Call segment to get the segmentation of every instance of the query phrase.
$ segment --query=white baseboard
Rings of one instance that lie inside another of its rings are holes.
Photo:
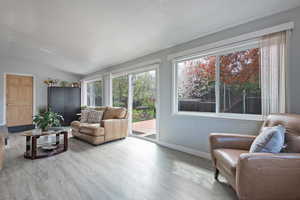
[[[160,141],[158,141],[157,144],[158,144],[165,147],[176,150],[187,153],[192,155],[199,156],[199,157],[211,160],[211,157],[209,153],[205,152],[204,152],[190,148],[179,145],[167,143]]]

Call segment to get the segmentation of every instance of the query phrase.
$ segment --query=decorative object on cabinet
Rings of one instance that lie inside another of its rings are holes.
[[[60,87],[66,87],[70,86],[70,83],[67,81],[60,81],[60,85],[59,83]]]
[[[72,87],[75,87],[80,88],[81,86],[81,82],[79,81],[77,82],[72,82]]]
[[[51,87],[56,86],[59,81],[57,79],[53,79],[49,78],[43,82],[49,86],[47,87]]]

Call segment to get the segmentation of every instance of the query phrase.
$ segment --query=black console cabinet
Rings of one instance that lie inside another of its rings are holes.
[[[65,126],[69,126],[71,122],[78,119],[78,117],[76,114],[80,112],[81,100],[81,90],[80,88],[68,87],[48,87],[48,108],[49,108],[54,112],[58,113],[64,117],[64,121],[63,125]]]

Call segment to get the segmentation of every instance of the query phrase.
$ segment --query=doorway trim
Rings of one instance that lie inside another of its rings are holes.
[[[7,124],[6,113],[6,101],[7,93],[6,95],[7,85],[6,86],[7,75],[27,76],[33,78],[33,105],[32,112],[33,110],[33,115],[36,115],[36,79],[35,75],[31,74],[13,73],[9,72],[5,72],[4,74],[3,83],[4,81],[3,88],[3,120],[2,124],[4,125]]]

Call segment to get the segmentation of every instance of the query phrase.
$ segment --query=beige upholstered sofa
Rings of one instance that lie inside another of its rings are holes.
[[[112,107],[97,107],[92,109],[105,112],[103,114],[102,122],[100,120],[99,123],[82,123],[79,121],[74,121],[71,123],[72,135],[76,138],[80,139],[94,145],[98,145],[106,142],[124,138],[128,136],[128,114],[126,108]]]

